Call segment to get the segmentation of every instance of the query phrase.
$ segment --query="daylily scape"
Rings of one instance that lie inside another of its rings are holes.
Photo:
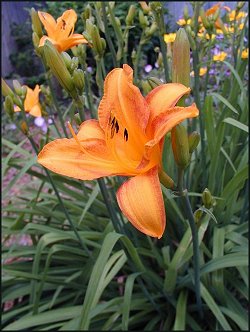
[[[43,46],[46,39],[53,43],[59,52],[65,51],[79,44],[87,43],[87,40],[80,34],[73,34],[74,30],[75,24],[77,20],[77,15],[74,10],[70,9],[65,11],[62,16],[57,19],[57,21],[49,14],[45,12],[38,11],[39,17],[44,27],[47,32],[48,36],[44,36],[40,39],[39,46]]]
[[[153,237],[161,238],[165,229],[166,221],[164,203],[158,174],[162,169],[162,158],[163,142],[165,134],[182,121],[188,118],[198,117],[199,111],[194,103],[188,107],[181,107],[175,106],[180,98],[190,92],[190,88],[178,83],[163,84],[155,88],[144,98],[139,89],[133,83],[133,69],[124,63],[123,68],[115,68],[107,76],[104,83],[104,93],[98,109],[98,120],[83,121],[76,136],[72,130],[73,138],[57,139],[47,144],[38,155],[38,162],[47,168],[59,174],[83,180],[91,180],[106,176],[120,175],[121,176],[132,177],[122,184],[117,193],[117,198],[120,209],[132,224],[141,232]]]

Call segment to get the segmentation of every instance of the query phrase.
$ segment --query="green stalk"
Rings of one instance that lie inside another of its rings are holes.
[[[139,65],[139,61],[141,53],[142,47],[144,43],[144,31],[143,29],[140,39],[139,43],[136,53],[136,55],[134,69],[134,79],[136,84],[138,83],[138,79]]]
[[[116,54],[115,49],[113,43],[109,34],[108,24],[107,19],[106,13],[105,4],[104,2],[101,2],[102,8],[103,17],[105,30],[105,36],[107,40],[108,46],[109,44],[109,50],[110,48],[113,64],[113,66],[115,67],[119,66],[117,65]]]
[[[166,44],[164,40],[163,36],[160,32],[159,37],[160,41],[160,45],[162,56],[164,68],[165,75],[165,79],[166,83],[170,82],[168,66],[167,55],[167,51]]]
[[[199,254],[199,250],[198,233],[193,214],[189,198],[187,189],[184,190],[183,187],[184,174],[184,170],[180,168],[178,168],[178,193],[181,198],[183,206],[185,207],[186,219],[187,217],[191,230],[192,234],[193,248],[193,253],[194,275],[194,282],[196,298],[197,305],[199,313],[201,318],[203,317],[202,306],[200,287],[200,269]]]

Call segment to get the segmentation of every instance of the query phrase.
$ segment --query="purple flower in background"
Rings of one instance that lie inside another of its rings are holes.
[[[47,125],[45,119],[42,117],[36,117],[34,121],[34,123],[37,127],[41,128],[42,131],[45,132],[47,131]]]
[[[145,72],[148,73],[153,69],[152,65],[148,64],[144,67]]]

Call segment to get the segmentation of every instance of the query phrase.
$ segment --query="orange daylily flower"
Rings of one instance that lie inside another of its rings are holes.
[[[35,117],[41,117],[42,115],[41,106],[39,102],[39,94],[41,90],[39,86],[40,85],[36,85],[34,89],[35,90],[33,90],[27,86],[27,91],[26,96],[24,102],[24,106],[25,112],[27,112]],[[14,109],[15,112],[18,112],[22,110],[17,106],[15,106]]]
[[[91,119],[82,123],[76,136],[72,130],[73,139],[58,139],[47,144],[38,155],[38,162],[47,168],[57,173],[82,180],[91,180],[106,176],[112,176],[116,175],[133,177],[125,182],[119,189],[117,193],[118,203],[123,213],[138,230],[150,236],[160,238],[162,237],[166,223],[164,204],[158,173],[162,168],[162,156],[164,135],[185,119],[198,116],[199,112],[194,103],[188,107],[179,107],[175,105],[181,97],[190,92],[190,88],[178,83],[171,83],[160,85],[154,89],[144,98],[139,90],[133,83],[133,71],[131,67],[125,64],[122,68],[115,68],[107,76],[104,83],[104,95],[100,103],[98,111],[98,120]]]
[[[44,36],[40,39],[39,46],[43,46],[47,39],[56,46],[59,52],[65,51],[79,44],[87,43],[87,40],[80,34],[73,34],[75,24],[77,20],[77,13],[71,9],[64,12],[62,16],[57,19],[57,21],[49,14],[45,12],[38,11],[39,17],[44,27],[47,32],[48,36]]]

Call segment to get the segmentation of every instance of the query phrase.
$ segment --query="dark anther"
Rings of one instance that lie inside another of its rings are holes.
[[[69,31],[68,37],[72,34],[73,30],[73,28],[71,28],[70,33]]]
[[[115,127],[116,133],[120,132],[119,131],[119,125],[117,121],[116,120]]]
[[[115,126],[112,126],[111,129],[111,140],[114,136],[115,128]]]
[[[65,29],[66,24],[65,20],[62,19],[63,24],[62,29],[66,30]]]
[[[115,117],[114,117],[111,123],[111,128],[113,128],[115,124]]]
[[[124,134],[124,138],[127,142],[128,140],[128,132],[126,128],[125,127]]]

